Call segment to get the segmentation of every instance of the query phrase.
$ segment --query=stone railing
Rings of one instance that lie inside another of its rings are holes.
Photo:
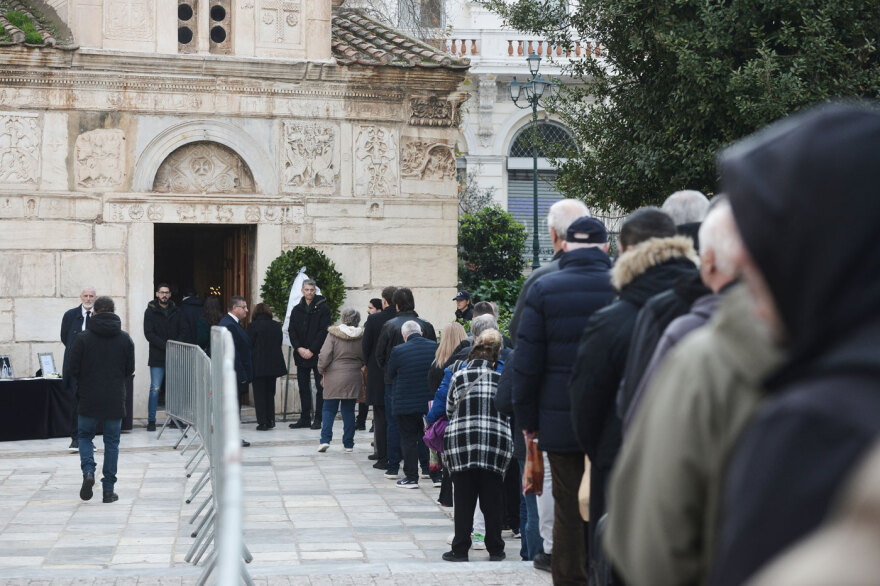
[[[599,42],[575,40],[568,46],[553,43],[548,40],[538,39],[512,39],[508,38],[498,39],[492,38],[490,42],[484,43],[484,39],[477,36],[463,36],[438,39],[432,43],[443,51],[455,56],[466,57],[500,58],[511,57],[517,58],[526,57],[534,52],[542,57],[571,58],[579,58],[583,56],[601,57],[602,52]]]

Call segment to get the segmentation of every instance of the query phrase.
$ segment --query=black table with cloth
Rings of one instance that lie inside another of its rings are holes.
[[[72,412],[74,408],[74,400],[72,391],[65,389],[61,378],[27,378],[25,379],[0,379],[0,441],[42,439],[71,436]],[[133,377],[126,382],[126,416],[123,420],[122,429],[132,429],[132,407]]]

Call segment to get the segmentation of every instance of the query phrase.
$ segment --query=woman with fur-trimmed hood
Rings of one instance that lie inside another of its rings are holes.
[[[332,439],[332,427],[337,413],[341,408],[343,424],[343,443],[344,451],[351,452],[354,446],[355,420],[355,404],[364,387],[363,367],[365,363],[362,348],[363,327],[359,327],[360,315],[356,310],[348,308],[342,310],[340,324],[329,327],[327,336],[318,355],[318,370],[323,375],[324,397],[322,412],[322,425],[319,452],[326,452]]]
[[[591,461],[590,519],[598,520],[605,511],[605,486],[621,444],[621,423],[616,412],[616,396],[624,372],[633,330],[638,313],[649,298],[671,288],[685,276],[697,273],[698,258],[690,238],[676,235],[676,225],[667,214],[655,207],[645,207],[634,212],[623,222],[619,239],[621,253],[612,269],[612,284],[619,294],[616,302],[592,314],[583,333],[569,384],[572,423],[578,442]]]

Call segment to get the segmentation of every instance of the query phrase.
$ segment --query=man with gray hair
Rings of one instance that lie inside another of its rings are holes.
[[[678,234],[689,236],[694,240],[695,248],[699,249],[698,229],[709,208],[710,203],[707,197],[699,191],[693,190],[682,190],[672,193],[664,202],[661,209],[674,220]]]
[[[547,223],[554,254],[550,262],[533,271],[524,283],[516,303],[514,313],[509,324],[510,338],[512,342],[511,347],[515,343],[517,332],[522,315],[528,290],[536,280],[542,276],[558,270],[559,260],[563,253],[563,246],[569,226],[576,220],[582,217],[590,215],[587,207],[582,201],[575,199],[563,199],[556,202],[550,207],[547,217]]]
[[[303,296],[298,304],[293,307],[290,318],[289,336],[294,352],[294,361],[297,367],[297,378],[301,407],[300,420],[288,426],[292,428],[302,428],[321,429],[323,398],[323,388],[317,366],[319,353],[328,333],[328,329],[331,324],[330,310],[324,297],[317,294],[315,281],[308,279],[303,282],[301,291]],[[314,421],[310,423],[312,403],[311,381],[314,375],[316,391],[314,415]]]
[[[77,395],[77,380],[69,374],[69,351],[76,336],[86,330],[87,324],[93,313],[93,305],[96,299],[96,289],[92,286],[84,286],[81,291],[80,298],[81,304],[65,312],[62,319],[61,326],[60,339],[65,347],[62,364],[63,386],[74,396],[74,408],[72,412],[70,452],[78,452],[77,423],[77,411],[76,407]]]
[[[428,403],[434,396],[428,384],[428,374],[437,349],[437,343],[423,337],[421,324],[413,320],[408,320],[401,325],[401,333],[405,343],[396,346],[392,349],[386,368],[386,379],[391,381],[391,394],[386,396],[386,403],[390,402],[392,414],[397,418],[405,477],[397,481],[397,487],[411,489],[418,488],[419,446],[424,433],[424,424],[423,417],[428,411]]]

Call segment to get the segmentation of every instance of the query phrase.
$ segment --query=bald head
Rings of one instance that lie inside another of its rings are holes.
[[[548,211],[547,222],[554,250],[554,252],[558,252],[562,247],[568,229],[571,224],[580,217],[589,216],[589,211],[585,204],[581,201],[576,199],[563,199],[553,204]]]
[[[699,191],[693,190],[682,190],[671,194],[664,202],[661,209],[671,216],[676,226],[680,226],[686,224],[702,222],[706,214],[709,207],[709,201],[707,197]]]
[[[713,206],[703,221],[699,231],[701,265],[700,270],[702,279],[705,285],[717,293],[721,288],[735,279],[738,273],[737,260],[742,245],[729,202],[723,199]]]

